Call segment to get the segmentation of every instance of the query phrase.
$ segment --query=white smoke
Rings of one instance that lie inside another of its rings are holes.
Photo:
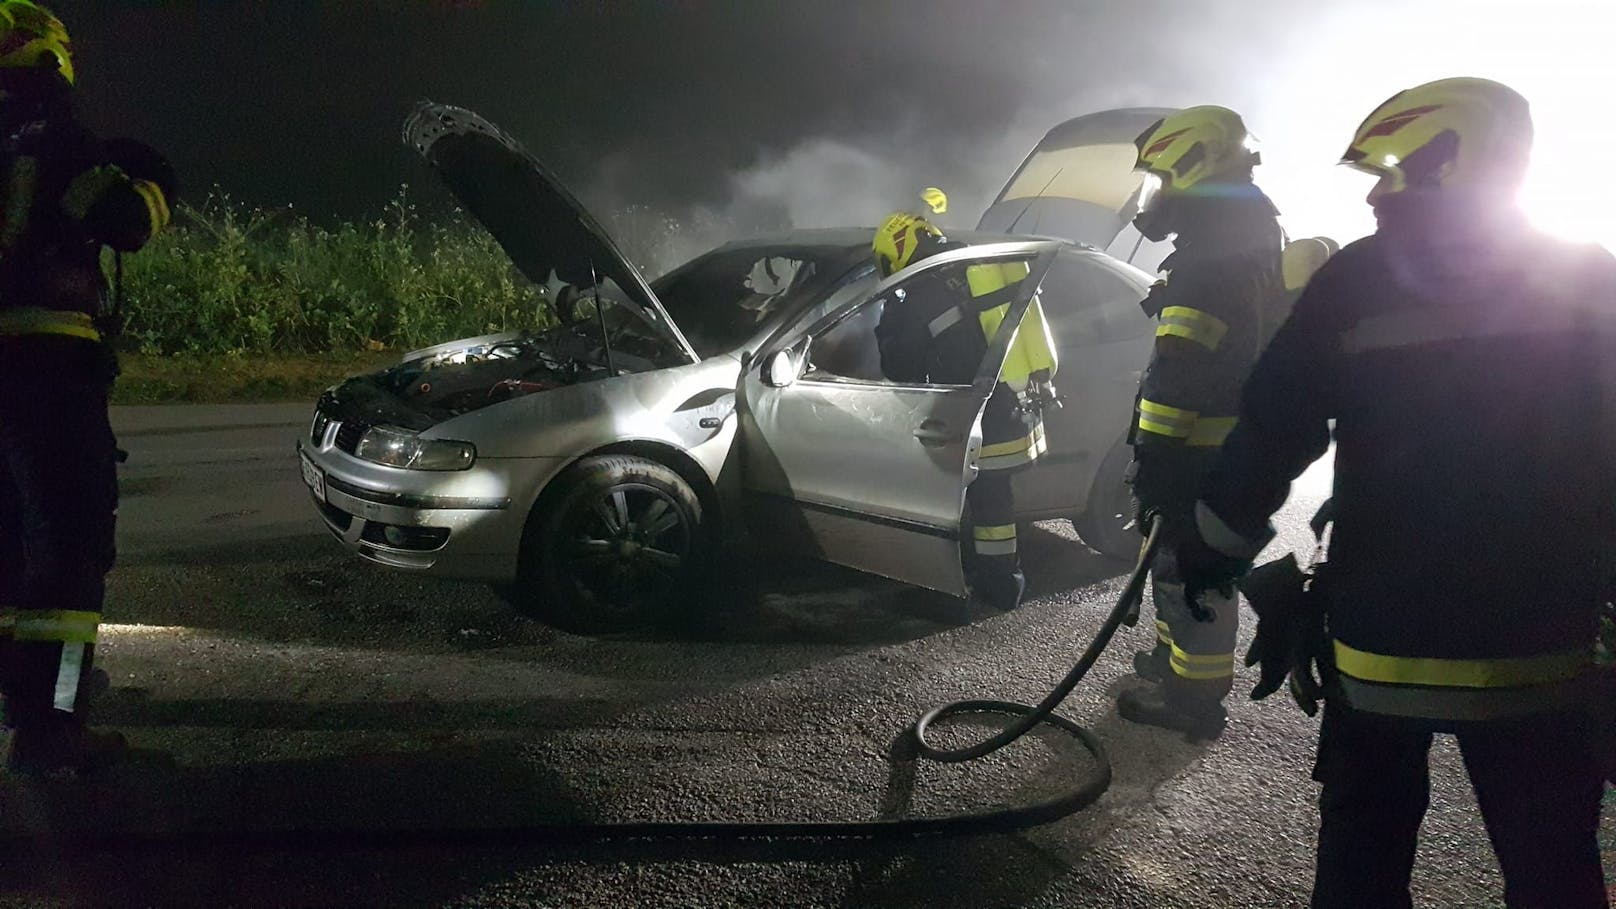
[[[938,185],[950,195],[950,211],[939,219],[946,229],[970,228],[1033,144],[1050,128],[1074,116],[1115,107],[1220,104],[1242,111],[1264,154],[1257,180],[1277,203],[1293,236],[1325,234],[1346,242],[1372,230],[1365,177],[1335,165],[1355,126],[1370,109],[1398,89],[1446,75],[1490,76],[1514,84],[1530,97],[1539,116],[1540,167],[1528,189],[1543,210],[1557,202],[1563,221],[1602,221],[1616,203],[1576,206],[1571,200],[1589,192],[1585,172],[1572,165],[1550,170],[1551,157],[1572,161],[1565,148],[1608,148],[1614,140],[1596,111],[1615,71],[1599,48],[1616,24],[1616,7],[1607,0],[1542,0],[1545,15],[1525,17],[1513,0],[1475,0],[1471,16],[1445,0],[1364,0],[1328,6],[1259,0],[1227,5],[1142,0],[1125,8],[1095,3],[1042,4],[1045,14],[1004,17],[966,29],[961,9],[942,3],[922,37],[941,48],[930,58],[951,60],[932,97],[882,95],[877,79],[872,94],[849,94],[842,110],[804,109],[803,118],[822,125],[794,144],[760,148],[714,190],[665,214],[678,227],[626,245],[658,271],[724,241],[795,227],[871,226],[893,208],[921,209],[920,190]],[[656,161],[622,159],[609,162],[590,198],[622,199],[614,188],[625,173],[654,173]],[[891,112],[886,123],[870,127],[869,111]],[[960,105],[973,93],[995,104]]]
[[[676,212],[656,213],[647,205],[622,201],[623,193],[610,183],[610,175],[629,165],[620,161],[604,169],[609,179],[587,194],[593,203],[607,206],[600,213],[626,251],[650,273],[659,273],[724,242],[800,228],[873,227],[894,209],[928,212],[919,194],[927,187],[936,186],[948,193],[948,211],[928,216],[946,230],[973,229],[987,205],[1052,121],[1034,128],[1017,124],[971,148],[931,148],[920,136],[921,130],[908,125],[858,141],[816,136],[777,152],[765,152],[755,163],[728,176],[723,203],[689,205]]]
[[[769,156],[751,168],[731,177],[734,205],[744,210],[769,209],[780,211],[789,225],[797,227],[821,227],[872,223],[894,207],[893,197],[914,178],[906,173],[902,161],[834,139],[811,139],[778,155]],[[918,192],[915,199],[902,201],[918,205]]]

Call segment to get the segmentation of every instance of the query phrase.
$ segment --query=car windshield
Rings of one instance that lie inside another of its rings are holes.
[[[654,282],[653,289],[666,310],[698,354],[704,358],[733,350],[752,337],[766,320],[821,291],[844,271],[847,256],[842,248],[775,248],[717,250],[688,263]]]

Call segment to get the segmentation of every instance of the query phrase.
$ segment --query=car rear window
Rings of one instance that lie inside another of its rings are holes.
[[[1061,348],[1067,349],[1135,338],[1152,332],[1155,326],[1138,305],[1148,291],[1094,257],[1063,252],[1056,259],[1043,282],[1040,298],[1053,335]]]

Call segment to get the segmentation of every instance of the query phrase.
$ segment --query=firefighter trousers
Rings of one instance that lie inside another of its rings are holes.
[[[114,528],[117,504],[116,447],[108,417],[107,398],[114,369],[110,354],[100,344],[76,338],[17,336],[0,338],[0,690],[5,696],[6,720],[17,729],[16,749],[41,741],[73,742],[73,731],[83,727],[78,692],[91,670],[104,593],[104,579],[114,560]]]
[[[1539,715],[1518,719],[1439,726],[1431,721],[1360,712],[1332,699],[1326,705],[1313,777],[1323,785],[1320,801],[1321,822],[1312,906],[1316,909],[1412,906],[1409,886],[1421,822],[1429,804],[1428,751],[1435,731],[1455,733],[1493,847],[1503,872],[1506,906],[1521,909],[1603,909],[1609,905],[1601,868],[1598,831],[1603,782],[1594,757],[1588,716],[1582,712]]]
[[[1210,590],[1201,596],[1201,605],[1210,615],[1210,621],[1199,620],[1192,614],[1185,596],[1185,588],[1172,547],[1163,545],[1157,552],[1151,567],[1152,597],[1156,616],[1157,650],[1168,662],[1172,673],[1163,679],[1175,695],[1194,700],[1219,701],[1231,690],[1234,676],[1234,651],[1239,621],[1239,597],[1227,597]]]
[[[1014,391],[1000,383],[987,403],[982,418],[983,443],[977,476],[965,491],[971,515],[971,549],[969,561],[971,572],[990,584],[1020,583],[1016,515],[1012,475],[1035,461],[1047,449],[1041,420],[1027,421],[1019,411]]]
[[[972,557],[969,563],[972,572],[987,576],[1009,576],[1018,570],[1017,530],[1011,471],[981,471],[967,488],[966,495],[971,515]]]

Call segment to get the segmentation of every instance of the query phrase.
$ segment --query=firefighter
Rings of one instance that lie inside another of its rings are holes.
[[[966,489],[971,515],[971,546],[967,560],[969,582],[975,594],[991,606],[1008,611],[1018,604],[1026,584],[1017,555],[1017,531],[1011,478],[1015,471],[1032,463],[1047,450],[1041,412],[1055,400],[1052,379],[1057,367],[1056,352],[1036,296],[1022,319],[982,418],[982,442],[977,478]],[[903,296],[885,305],[876,332],[883,374],[891,381],[909,383],[971,384],[1022,280],[1030,274],[1026,262],[972,264],[952,273],[946,268],[927,273],[906,284]],[[883,277],[952,246],[939,229],[920,216],[899,211],[889,216],[875,232],[873,248],[878,270]]]
[[[1160,519],[1169,535],[1188,525],[1198,482],[1235,421],[1239,388],[1275,322],[1275,301],[1284,299],[1281,274],[1282,235],[1274,206],[1252,180],[1258,157],[1248,146],[1248,134],[1240,116],[1224,107],[1204,106],[1185,109],[1155,123],[1137,138],[1137,168],[1158,183],[1134,223],[1151,240],[1173,239],[1174,250],[1162,264],[1164,274],[1141,304],[1148,316],[1159,321],[1151,359],[1141,381],[1130,439],[1135,453],[1130,473],[1141,532]],[[1118,699],[1118,712],[1126,719],[1210,738],[1220,733],[1227,717],[1221,702],[1232,686],[1238,600],[1207,596],[1196,615],[1186,601],[1172,547],[1163,547],[1152,566],[1152,596],[1156,614],[1157,646],[1134,656],[1137,675],[1155,684],[1126,691]]]
[[[1240,418],[1195,506],[1197,532],[1180,540],[1179,556],[1189,592],[1227,585],[1274,533],[1266,522],[1308,464],[1336,445],[1329,560],[1304,599],[1311,608],[1263,612],[1248,663],[1262,663],[1265,680],[1288,674],[1307,707],[1322,693],[1325,708],[1313,777],[1322,784],[1314,907],[1407,906],[1418,831],[1429,801],[1427,754],[1434,732],[1455,734],[1502,871],[1507,906],[1570,909],[1607,906],[1597,839],[1602,783],[1584,699],[1599,607],[1609,595],[1616,530],[1616,259],[1599,247],[1554,240],[1532,231],[1513,202],[1526,170],[1533,133],[1528,103],[1504,84],[1457,77],[1413,87],[1383,102],[1358,128],[1342,161],[1379,179],[1368,196],[1378,222],[1376,233],[1343,249],[1316,275],[1256,367],[1243,394]]]
[[[8,770],[30,776],[71,777],[122,751],[121,737],[87,730],[83,686],[91,675],[106,576],[114,558],[117,448],[108,420],[107,397],[117,369],[100,320],[107,285],[99,263],[103,246],[122,253],[138,249],[168,221],[173,176],[159,155],[136,142],[101,142],[77,122],[70,107],[74,70],[68,35],[57,17],[27,0],[0,0],[0,323],[0,617],[6,637],[0,641],[0,689],[4,695],[6,724],[12,728]]]

